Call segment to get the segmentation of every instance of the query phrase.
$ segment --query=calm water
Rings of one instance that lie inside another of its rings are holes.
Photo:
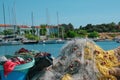
[[[26,45],[12,45],[4,46],[0,46],[0,55],[9,54],[14,54],[15,52],[16,51],[17,51],[22,48],[29,49],[27,50],[32,50],[44,52],[48,52],[52,54],[52,55],[56,57],[59,53],[63,45],[64,47],[64,44],[63,44],[30,44]]]
[[[0,55],[9,54],[15,54],[13,53],[23,47],[24,48],[28,49],[29,50],[36,50],[44,52],[48,52],[52,54],[54,57],[58,56],[59,53],[63,45],[64,47],[64,44],[48,44],[44,45],[40,44],[35,44],[31,45],[14,45],[4,46],[0,46]],[[108,50],[116,48],[119,46],[120,46],[120,43],[112,42],[114,41],[111,41],[107,42],[96,42],[96,44],[97,44],[105,50]]]
[[[105,50],[109,50],[117,48],[119,45],[120,47],[120,43],[118,43],[114,41],[106,41],[102,42],[96,42],[97,46],[98,45]]]

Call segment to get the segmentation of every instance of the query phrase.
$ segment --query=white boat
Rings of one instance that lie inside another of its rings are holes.
[[[1,40],[0,45],[18,45],[23,44],[19,41],[2,41]]]
[[[35,40],[25,40],[21,42],[24,44],[37,44],[39,42]]]
[[[40,41],[39,44],[56,44],[58,42],[55,40],[42,40],[44,41]]]
[[[67,42],[66,40],[65,40],[60,39],[56,40],[57,44],[63,44]]]
[[[52,40],[44,40],[39,42],[39,44],[63,44],[67,41],[61,39],[55,40],[56,39]]]

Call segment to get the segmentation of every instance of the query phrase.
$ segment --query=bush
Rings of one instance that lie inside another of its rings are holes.
[[[39,40],[39,37],[35,35],[29,34],[25,34],[25,36],[27,39],[34,40]]]
[[[68,31],[67,36],[67,37],[72,38],[76,37],[77,35],[78,34],[73,31]]]
[[[99,33],[95,31],[88,34],[89,39],[90,38],[95,38],[99,37]]]

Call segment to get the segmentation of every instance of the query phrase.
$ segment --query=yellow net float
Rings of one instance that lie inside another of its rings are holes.
[[[70,74],[67,74],[63,75],[62,79],[60,80],[73,80]]]

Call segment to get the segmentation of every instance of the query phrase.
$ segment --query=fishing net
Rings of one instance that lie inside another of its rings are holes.
[[[106,51],[105,51],[94,43],[93,41],[86,39],[75,39],[77,40],[73,40],[67,43],[62,49],[59,56],[55,59],[53,60],[53,64],[54,65],[50,66],[42,71],[31,80],[120,80],[119,78],[120,74],[120,68],[119,70],[120,62],[119,63],[120,55],[120,48],[114,50]]]

